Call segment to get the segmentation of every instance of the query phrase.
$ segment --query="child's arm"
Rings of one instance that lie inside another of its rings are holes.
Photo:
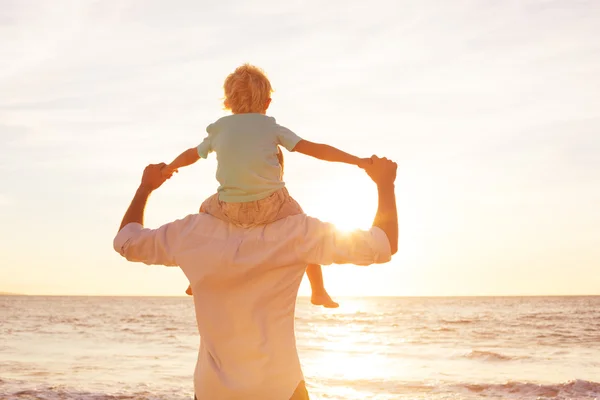
[[[173,160],[170,164],[165,167],[165,173],[170,172],[176,172],[179,168],[191,165],[198,161],[200,158],[197,148],[193,147],[183,152]]]
[[[323,144],[315,143],[305,140],[300,140],[293,149],[294,152],[298,152],[322,160],[332,162],[340,162],[357,166],[362,167],[370,163],[371,159],[363,159],[344,152],[334,147]]]

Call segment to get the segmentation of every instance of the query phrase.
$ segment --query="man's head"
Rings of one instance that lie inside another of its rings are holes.
[[[233,114],[250,113],[265,113],[271,101],[272,88],[270,83],[264,72],[258,67],[248,64],[244,64],[238,68],[225,79],[224,86],[224,106],[226,110],[230,110]]]

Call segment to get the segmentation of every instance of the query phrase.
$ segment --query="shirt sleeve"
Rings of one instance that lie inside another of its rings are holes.
[[[368,230],[357,230],[350,232],[343,232],[337,229],[333,224],[325,223],[313,218],[307,217],[304,233],[296,246],[297,256],[308,264],[318,264],[322,265],[339,264],[369,265],[389,262],[392,256],[390,244],[387,236],[384,231],[377,227],[373,227]]]
[[[115,250],[129,261],[140,262],[150,265],[157,265],[174,266],[178,265],[176,257],[178,247],[180,226],[181,220],[161,226],[159,229],[152,229],[144,228],[140,223],[129,223],[119,231],[114,240],[113,245]]]
[[[206,159],[211,152],[213,152],[211,137],[209,134],[197,147],[197,151],[200,158]]]
[[[291,152],[297,144],[302,139],[292,131],[287,128],[283,127],[284,126],[277,125],[277,144],[282,146]]]

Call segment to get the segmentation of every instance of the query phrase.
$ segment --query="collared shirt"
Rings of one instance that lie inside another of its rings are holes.
[[[202,213],[191,215],[156,229],[147,229],[136,223],[127,224],[114,238],[114,249],[128,260],[160,265],[179,266],[189,280],[193,290],[196,316],[201,342],[194,378],[195,392],[199,400],[241,399],[288,400],[303,377],[297,351],[294,330],[294,315],[297,293],[307,264],[347,264],[365,265],[388,262],[391,258],[390,246],[386,234],[376,226],[367,231],[341,232],[332,225],[302,214],[286,218],[270,224],[243,229]]]
[[[301,138],[289,129],[277,124],[275,118],[256,113],[235,114],[221,118],[207,127],[207,136],[196,149],[201,158],[207,158],[208,154],[214,151],[217,155],[218,163],[216,177],[220,185],[217,191],[219,195],[219,200],[226,202],[246,202],[259,200],[265,198],[285,186],[281,178],[281,168],[277,156],[278,151],[277,146],[281,145],[289,151],[292,151]]]

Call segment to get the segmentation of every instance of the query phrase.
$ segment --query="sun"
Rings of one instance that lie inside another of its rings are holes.
[[[335,224],[337,228],[343,231],[351,231],[357,229],[369,229],[375,215],[377,204],[377,193],[372,181],[356,179],[353,175],[348,177],[338,178],[335,185],[319,185],[319,189],[309,195],[302,196],[301,204],[306,213],[323,221]]]
[[[320,206],[318,210],[312,214],[324,221],[333,223],[340,231],[349,232],[358,229],[368,229],[372,224],[374,213],[372,210],[367,211],[363,208],[361,212],[357,212],[352,206],[345,206],[324,204]]]

